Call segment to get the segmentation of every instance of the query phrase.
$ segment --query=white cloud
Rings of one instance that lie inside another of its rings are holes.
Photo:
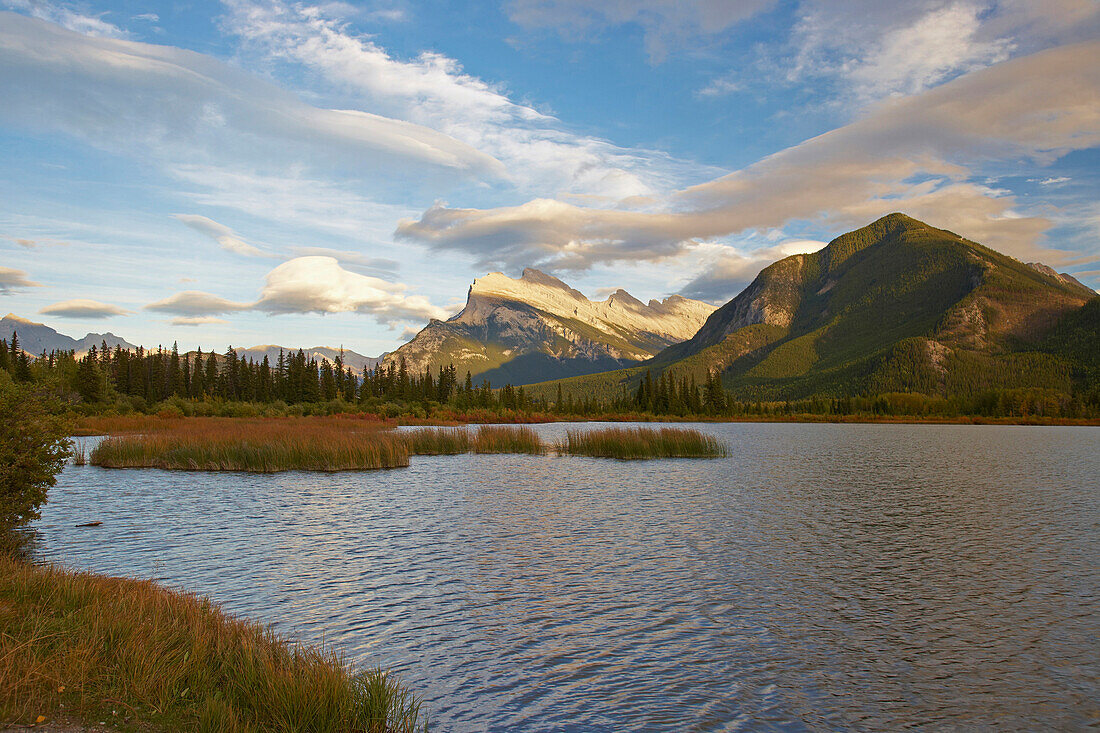
[[[75,10],[67,4],[46,2],[42,0],[2,0],[0,6],[28,14],[33,17],[53,23],[75,32],[90,36],[116,38],[126,38],[129,34],[117,26],[102,19],[102,17],[85,15]]]
[[[243,240],[239,237],[229,228],[204,216],[198,215],[175,214],[172,216],[194,230],[214,240],[225,250],[247,256],[266,256],[265,252]]]
[[[798,9],[799,20],[794,29],[795,63],[789,73],[791,80],[818,82],[829,79],[837,83],[843,100],[864,103],[893,95],[916,93],[968,72],[989,66],[1019,54],[1030,54],[1047,47],[1093,38],[1100,29],[1100,3],[1090,0],[914,0],[904,3],[884,3],[879,0],[802,0]]]
[[[309,256],[296,258],[280,265],[268,274],[259,300],[254,308],[273,313],[327,313],[356,312],[370,314],[383,323],[446,317],[447,313],[443,309],[433,306],[425,297],[405,295],[405,285],[351,272],[342,268],[334,257]]]
[[[116,316],[129,315],[131,312],[114,305],[88,299],[72,299],[53,304],[43,308],[38,312],[44,315],[52,315],[61,317],[72,318],[101,319]]]
[[[701,273],[677,290],[684,296],[712,302],[726,302],[742,290],[761,270],[777,260],[793,255],[815,252],[826,246],[826,242],[814,240],[789,240],[776,245],[746,251],[725,245],[705,245],[702,258],[705,264]]]
[[[742,90],[743,86],[738,80],[728,76],[713,78],[708,84],[696,91],[695,95],[700,98],[715,98],[727,96],[734,93]]]
[[[337,259],[323,256],[305,256],[286,261],[267,274],[259,299],[251,303],[234,302],[203,291],[184,291],[145,306],[146,310],[161,312],[192,318],[253,310],[275,314],[290,313],[332,313],[355,312],[371,315],[380,323],[391,325],[412,320],[420,321],[446,317],[447,311],[432,305],[424,296],[406,294],[407,286],[352,272],[341,267]]]
[[[180,292],[162,300],[143,306],[148,310],[192,317],[216,315],[251,309],[252,304],[231,301],[205,292],[189,290]]]
[[[1020,257],[1057,261],[1058,254],[1035,248],[1050,220],[1017,215],[1013,196],[968,181],[971,164],[1024,156],[1041,163],[1052,161],[1070,151],[1100,145],[1100,40],[1045,51],[977,71],[914,96],[882,102],[858,120],[768,157],[739,171],[677,193],[665,211],[628,211],[582,208],[551,200],[536,200],[520,206],[484,210],[432,207],[418,219],[400,221],[396,235],[436,247],[471,252],[480,262],[533,262],[544,266],[569,268],[628,259],[655,260],[688,250],[698,242],[749,229],[776,228],[794,219],[824,218],[836,225],[861,225],[881,214],[901,210]]]
[[[0,295],[4,295],[31,287],[41,287],[41,285],[28,279],[28,274],[24,271],[16,269],[4,267],[0,267]]]
[[[321,166],[333,170],[353,171],[415,168],[457,171],[461,174],[498,175],[502,170],[498,162],[450,136],[416,124],[357,110],[324,109],[308,105],[284,90],[205,55],[170,47],[83,35],[40,20],[4,12],[0,17],[0,72],[0,121],[24,129],[59,131],[105,149],[129,155],[145,155],[169,165],[240,164],[263,165],[274,168]]]
[[[179,165],[169,171],[175,178],[199,188],[184,194],[198,205],[233,209],[260,219],[310,230],[329,232],[360,239],[371,233],[388,238],[394,221],[412,212],[407,206],[382,203],[350,190],[346,185],[319,178],[306,176],[293,168],[270,174],[255,171],[212,165]]]
[[[660,153],[623,150],[605,141],[568,132],[559,120],[530,106],[511,101],[505,89],[468,74],[456,60],[434,52],[425,52],[409,60],[397,59],[369,38],[353,34],[347,26],[313,6],[231,0],[228,27],[266,60],[302,65],[317,75],[310,87],[329,90],[403,119],[434,128],[500,160],[513,177],[512,182],[527,191],[585,193],[621,198],[652,193],[684,165]]]
[[[884,96],[917,93],[954,76],[1008,59],[1014,47],[1013,41],[1006,38],[983,38],[981,17],[986,10],[985,3],[965,1],[943,3],[936,0],[921,0],[901,6],[869,6],[858,2],[847,6],[811,0],[803,5],[801,20],[794,31],[800,47],[795,75],[814,77],[833,75],[841,77],[859,99],[877,99]]]

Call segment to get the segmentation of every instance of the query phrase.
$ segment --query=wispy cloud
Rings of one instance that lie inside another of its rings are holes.
[[[710,82],[695,92],[696,97],[705,99],[723,97],[742,90],[743,86],[738,80],[729,76],[713,78]]]
[[[25,271],[4,267],[0,267],[0,295],[6,295],[29,288],[36,287],[41,287],[40,283],[29,280],[28,275]]]
[[[971,73],[917,95],[881,102],[859,120],[768,157],[735,173],[680,191],[665,211],[628,211],[581,208],[552,200],[536,200],[520,206],[485,210],[433,207],[416,220],[401,221],[396,236],[440,248],[471,252],[479,263],[516,263],[524,259],[550,267],[575,268],[628,259],[654,260],[685,252],[697,243],[748,229],[775,228],[797,219],[823,218],[838,226],[858,225],[886,212],[902,210],[1019,256],[1058,261],[1058,253],[1037,248],[1038,238],[1052,223],[1044,218],[1018,215],[1013,196],[970,181],[970,164],[1009,157],[1028,157],[1042,164],[1071,151],[1100,145],[1100,42],[1093,41],[1045,51]]]
[[[104,319],[109,317],[130,315],[131,312],[112,304],[86,299],[70,299],[44,307],[38,312],[44,315],[50,315],[67,318]]]
[[[268,256],[264,251],[245,241],[235,234],[232,229],[201,215],[174,214],[173,216],[187,226],[217,242],[222,248],[228,251],[247,256]]]
[[[115,152],[148,155],[151,159],[180,165],[216,161],[307,168],[316,163],[343,169],[376,169],[399,162],[489,176],[501,173],[499,162],[450,136],[423,126],[358,110],[323,109],[306,104],[289,92],[207,56],[171,47],[83,35],[43,21],[14,14],[3,14],[0,24],[0,95],[7,101],[0,110],[0,121],[25,129],[53,129]]]
[[[101,15],[88,15],[77,10],[70,4],[62,2],[49,2],[45,0],[4,0],[0,3],[1,7],[25,13],[36,18],[54,23],[72,31],[90,36],[114,38],[127,38],[129,34],[117,26],[103,19]]]
[[[246,42],[246,47],[270,61],[289,63],[309,69],[334,92],[408,120],[437,129],[503,162],[513,184],[524,190],[594,194],[619,198],[652,193],[668,182],[669,175],[683,165],[660,153],[619,148],[606,141],[572,133],[555,117],[512,100],[504,88],[468,74],[456,60],[435,52],[424,52],[409,60],[398,59],[370,38],[356,35],[336,17],[331,17],[324,8],[277,2],[258,3],[247,0],[229,0],[230,15],[226,26]]]

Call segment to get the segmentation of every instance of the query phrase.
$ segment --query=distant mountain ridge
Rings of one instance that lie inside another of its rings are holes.
[[[139,347],[112,333],[90,333],[78,340],[60,333],[52,328],[9,313],[0,322],[0,338],[10,342],[14,333],[18,333],[21,348],[30,355],[36,356],[53,351],[75,351],[79,356],[94,347],[100,348],[104,342],[111,349],[117,347],[134,350]],[[285,354],[296,353],[300,349],[273,345],[261,345],[249,348],[235,347],[237,354],[244,358],[251,358],[259,363],[266,354],[273,365],[281,349]],[[355,375],[360,375],[366,370],[375,368],[387,354],[376,357],[369,357],[344,348],[343,353],[344,365],[351,367]],[[332,363],[341,350],[337,348],[317,346],[302,350],[305,355],[318,361],[326,357]]]
[[[604,301],[592,301],[557,278],[528,267],[517,280],[496,272],[474,280],[462,311],[446,321],[433,320],[410,341],[386,357],[385,362],[397,364],[402,358],[412,373],[453,363],[460,375],[468,371],[472,376],[499,384],[522,384],[557,377],[596,372],[636,363],[649,358],[668,346],[691,337],[715,307],[709,304],[675,295],[644,304],[620,288]]]
[[[319,347],[301,348],[307,359],[311,358],[319,362],[323,359],[333,362],[341,352],[344,365],[351,368],[354,374],[361,375],[366,371],[375,369],[380,362],[387,356],[388,352],[378,357],[369,357],[347,349]],[[251,359],[257,363],[267,356],[271,365],[275,364],[281,350],[285,355],[296,354],[299,349],[295,348],[282,347],[277,345],[261,345],[248,348],[238,347],[234,349],[240,358]]]
[[[74,351],[80,354],[87,352],[94,346],[98,348],[105,342],[111,348],[118,347],[133,349],[137,347],[124,339],[111,333],[89,333],[79,340],[62,334],[44,324],[33,322],[10,313],[0,320],[0,338],[10,342],[13,334],[18,333],[21,349],[30,355],[37,356],[44,352],[59,351]]]
[[[742,399],[763,400],[903,392],[972,396],[987,390],[1037,386],[1069,393],[1090,366],[1050,339],[1068,317],[1077,318],[1074,334],[1093,319],[1078,315],[1098,294],[1075,279],[1039,263],[1027,264],[954,234],[900,214],[890,214],[865,227],[839,236],[818,252],[790,256],[768,266],[741,293],[713,313],[693,337],[668,348],[638,368],[570,380],[561,384],[579,393],[612,394],[634,387],[647,369],[701,377],[719,371],[724,385]],[[553,391],[557,384],[535,386],[531,394]]]

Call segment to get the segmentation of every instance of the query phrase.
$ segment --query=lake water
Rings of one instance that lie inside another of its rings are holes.
[[[730,445],[729,459],[620,462],[606,459],[517,456],[414,457],[408,469],[354,473],[215,474],[67,467],[37,527],[39,555],[85,570],[142,577],[210,596],[231,612],[260,620],[303,640],[331,644],[357,664],[391,667],[425,700],[436,730],[470,731],[952,729],[1080,729],[1100,722],[1100,428],[992,426],[723,424],[699,426]],[[558,423],[536,427],[551,440],[567,428]],[[93,530],[73,527],[91,519],[104,522]]]

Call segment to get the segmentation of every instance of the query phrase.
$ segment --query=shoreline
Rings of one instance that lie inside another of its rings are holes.
[[[369,413],[337,413],[329,416],[313,416],[317,419],[348,420],[350,425],[360,421],[368,421],[391,427],[453,427],[469,425],[498,425],[503,424],[530,425],[552,423],[582,424],[587,423],[654,423],[683,424],[692,423],[711,424],[732,423],[930,425],[959,425],[1100,427],[1100,418],[951,416],[827,415],[799,414],[786,415],[696,416],[663,416],[624,414],[595,415],[584,417],[537,413],[501,415],[478,414],[442,415],[435,417],[404,417],[388,418]],[[152,415],[81,416],[73,420],[72,437],[87,437],[129,434],[159,429],[200,418]],[[288,420],[280,415],[259,417],[229,417],[201,418],[230,422]]]
[[[176,730],[181,729],[262,730],[298,720],[304,730],[320,722],[325,730],[360,730],[370,733],[408,733],[426,729],[419,699],[389,673],[377,668],[357,672],[330,649],[304,644],[249,619],[230,614],[205,596],[167,588],[154,581],[73,570],[57,564],[37,562],[12,547],[0,550],[0,646],[0,730]]]

